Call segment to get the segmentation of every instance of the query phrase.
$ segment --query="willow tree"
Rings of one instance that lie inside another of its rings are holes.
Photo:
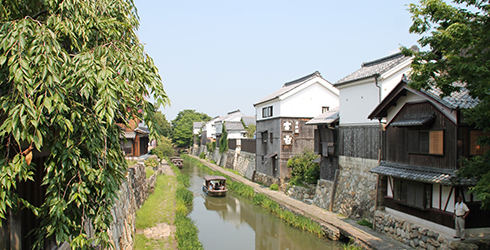
[[[37,248],[42,248],[46,239],[53,240],[57,243],[70,242],[72,248],[90,248],[89,244],[107,245],[108,237],[106,230],[113,219],[110,211],[127,168],[120,146],[120,130],[116,123],[135,118],[144,120],[153,133],[155,106],[168,105],[169,101],[164,91],[158,71],[150,57],[146,55],[136,33],[139,23],[136,7],[131,0],[1,0],[0,5],[0,150],[0,217],[5,218],[8,212],[29,209],[36,215],[41,224],[35,232]],[[35,169],[41,169],[44,200],[40,206],[36,206],[18,195],[17,189],[21,183],[28,180],[35,181]],[[41,153],[46,157],[42,166],[35,167],[31,159]],[[95,235],[89,239],[83,226],[86,222],[92,225]],[[155,105],[146,100],[149,95],[156,101]]]
[[[443,92],[442,96],[447,96],[464,86],[472,97],[479,100],[479,104],[475,108],[464,110],[465,120],[479,129],[488,132],[490,131],[490,0],[453,0],[453,6],[441,0],[421,0],[419,5],[410,3],[409,10],[412,14],[413,23],[409,32],[424,35],[418,42],[428,50],[415,53],[407,48],[403,48],[404,54],[415,56],[412,63],[413,73],[411,77],[411,87],[419,89],[429,89],[435,86]],[[469,189],[482,201],[482,208],[490,209],[490,150],[482,155],[468,159],[461,159],[462,167],[459,174],[466,177],[477,177],[477,185]],[[477,142],[482,146],[490,146],[490,136],[482,136]]]

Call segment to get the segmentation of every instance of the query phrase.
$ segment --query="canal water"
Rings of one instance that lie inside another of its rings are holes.
[[[188,215],[197,225],[199,232],[198,238],[202,243],[205,249],[223,249],[246,250],[257,249],[255,250],[287,249],[292,250],[299,249],[303,250],[314,249],[319,249],[336,250],[343,249],[343,243],[320,238],[314,235],[289,226],[280,219],[269,213],[264,209],[254,205],[248,200],[229,191],[226,197],[207,197],[202,190],[203,178],[206,174],[204,169],[198,167],[193,164],[186,161],[181,171],[190,176],[190,189],[194,195],[193,211]]]

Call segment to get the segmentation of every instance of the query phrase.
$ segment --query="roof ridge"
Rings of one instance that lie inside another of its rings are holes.
[[[365,67],[372,66],[378,64],[398,58],[403,57],[405,56],[400,52],[399,52],[391,55],[389,55],[378,59],[372,60],[374,61],[363,62],[361,65],[361,67]]]
[[[322,77],[319,71],[315,71],[314,73],[308,75],[292,81],[288,82],[287,82],[282,86],[284,87],[288,86],[301,82],[305,81],[311,78],[316,76],[321,77]]]

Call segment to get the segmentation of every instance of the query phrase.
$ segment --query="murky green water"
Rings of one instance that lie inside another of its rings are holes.
[[[199,230],[199,239],[203,244],[205,249],[227,249],[246,250],[255,249],[259,250],[284,249],[294,250],[299,249],[303,250],[312,249],[342,249],[342,243],[319,238],[311,234],[291,227],[278,218],[259,207],[255,206],[249,201],[239,196],[235,196],[232,192],[228,192],[226,197],[219,198],[206,196],[202,190],[203,177],[207,174],[201,169],[193,165],[186,162],[182,171],[190,176],[191,185],[189,189],[194,193],[194,205],[193,210],[189,215],[196,224]]]

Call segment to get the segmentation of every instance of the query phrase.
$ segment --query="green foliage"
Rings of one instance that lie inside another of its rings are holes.
[[[343,246],[343,250],[363,250],[363,248],[359,246],[356,246],[354,242],[356,240],[352,239],[351,239],[348,244]]]
[[[297,215],[289,211],[282,209],[277,202],[274,201],[267,197],[266,195],[258,193],[253,196],[252,201],[254,205],[257,205],[262,207],[271,213],[275,215],[283,220],[291,226],[295,227],[304,231],[307,231],[316,235],[319,237],[323,237],[324,233],[320,225],[308,218],[302,215]]]
[[[199,155],[200,160],[201,159],[205,159],[206,158],[206,154],[203,152],[202,151]]]
[[[206,144],[208,152],[213,153],[216,148],[216,143],[217,142],[214,141],[210,142]]]
[[[255,194],[255,192],[253,188],[244,184],[240,182],[231,182],[231,181],[227,183],[227,188],[232,191],[240,195],[248,198],[252,198]]]
[[[137,163],[137,161],[130,160],[126,160],[126,163],[128,167],[131,167]]]
[[[170,157],[173,156],[174,152],[174,150],[173,145],[171,140],[164,136],[157,136],[157,143],[156,147],[152,149],[152,153],[158,156],[158,158],[163,159],[166,157]]]
[[[357,221],[357,224],[368,227],[372,229],[373,229],[373,224],[365,219],[366,218],[361,219],[363,220]]]
[[[153,168],[158,167],[159,164],[157,159],[153,158],[148,158],[145,162],[145,167],[149,168]]]
[[[254,136],[256,129],[256,125],[252,124],[251,124],[247,126],[243,120],[242,118],[241,121],[241,122],[246,131],[246,137],[249,138],[254,138]]]
[[[222,129],[222,131],[219,143],[219,149],[220,155],[228,150],[228,140],[227,136],[228,134],[226,130],[225,122],[223,122]]]
[[[189,213],[193,203],[193,193],[187,189],[190,185],[189,176],[182,174],[177,167],[171,165],[175,173],[176,173],[178,185],[176,195],[176,219],[175,217],[176,232],[175,236],[177,240],[178,249],[187,249],[191,250],[198,249],[204,249],[201,243],[198,238],[198,230],[194,223],[191,219],[187,217],[188,213]],[[189,157],[181,156],[184,159],[189,159]]]
[[[274,183],[272,185],[271,183],[270,189],[276,191],[280,190],[279,189],[279,188],[278,184]]]
[[[198,113],[194,110],[190,110],[186,109],[187,110],[180,111],[177,116],[172,122],[172,140],[176,146],[181,147],[189,147],[192,145],[193,137],[193,122],[202,122],[200,121],[206,122],[211,120],[211,117],[203,113]]]
[[[145,168],[146,178],[148,179],[156,172],[152,169],[154,168],[147,167]]]
[[[431,49],[427,51],[415,52],[406,48],[401,48],[405,55],[415,56],[412,62],[413,73],[410,77],[411,81],[410,86],[416,89],[429,89],[435,86],[443,92],[442,96],[448,96],[452,93],[460,90],[462,84],[453,83],[464,83],[469,92],[470,96],[481,101],[476,107],[463,111],[466,121],[480,130],[490,131],[490,94],[488,90],[490,86],[490,51],[487,46],[490,38],[490,6],[487,1],[479,1],[461,0],[453,1],[458,6],[452,6],[441,0],[421,0],[420,5],[410,4],[409,10],[412,14],[413,25],[409,28],[411,33],[424,35],[419,41],[420,45]],[[474,194],[482,201],[482,208],[490,209],[490,151],[487,151],[484,155],[470,159],[462,159],[462,168],[458,175],[465,177],[476,177],[478,181],[476,186],[469,189]],[[490,138],[486,136],[478,140],[480,145],[490,145]]]
[[[204,249],[201,243],[198,238],[198,230],[194,223],[191,219],[184,215],[179,212],[176,216],[176,224],[178,225],[176,231],[176,237],[179,250],[197,250]]]
[[[290,183],[293,185],[303,185],[303,181],[311,184],[315,184],[319,178],[319,173],[320,169],[318,163],[315,163],[312,161],[319,157],[318,155],[313,153],[313,151],[305,148],[301,154],[297,155],[287,161],[287,166],[292,169],[291,174],[291,178]]]
[[[163,114],[159,111],[158,110],[155,114],[155,121],[156,129],[159,135],[163,136],[167,138],[171,138],[171,123],[167,121],[167,120],[164,114]]]
[[[136,7],[130,0],[44,1],[21,1],[7,0],[0,3],[0,113],[0,153],[0,218],[4,218],[9,210],[30,209],[41,223],[34,233],[37,248],[43,248],[45,239],[51,239],[57,243],[69,242],[73,249],[87,249],[99,244],[105,249],[109,238],[106,231],[113,218],[110,211],[127,168],[120,146],[120,130],[115,121],[123,122],[135,118],[145,121],[154,136],[154,114],[157,107],[170,104],[151,56],[145,53],[136,33],[139,23]],[[43,184],[44,197],[40,206],[36,206],[19,197],[16,190],[24,180],[33,180]],[[35,179],[33,164],[29,164],[32,151],[49,152],[43,166],[38,166],[44,174],[43,180]],[[87,239],[83,223],[91,223],[95,237]],[[149,102],[147,96],[156,101],[156,106]]]

